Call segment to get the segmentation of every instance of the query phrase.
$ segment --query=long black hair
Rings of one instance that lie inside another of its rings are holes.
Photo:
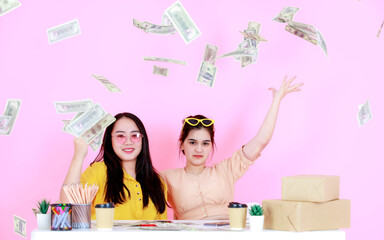
[[[112,145],[112,131],[116,122],[120,119],[125,117],[134,121],[143,137],[142,138],[142,148],[140,153],[137,158],[135,169],[136,173],[136,180],[140,183],[143,194],[143,207],[148,206],[149,198],[151,199],[159,213],[163,213],[166,209],[166,201],[164,193],[165,186],[164,186],[160,176],[155,168],[153,167],[150,155],[148,137],[144,126],[142,122],[138,117],[131,113],[123,112],[125,113],[120,113],[115,116],[116,120],[113,124],[109,125],[106,129],[100,151],[95,160],[91,164],[91,165],[95,162],[105,161],[104,162],[107,168],[107,181],[105,187],[105,201],[120,204],[124,203],[127,199],[124,192],[124,188],[127,190],[129,199],[131,197],[130,192],[123,180],[124,173],[121,160],[114,151]]]

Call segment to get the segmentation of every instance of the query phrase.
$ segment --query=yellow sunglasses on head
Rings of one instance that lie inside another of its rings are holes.
[[[187,123],[192,126],[195,126],[199,124],[200,122],[203,126],[207,127],[211,126],[214,122],[214,120],[210,119],[205,119],[207,118],[203,119],[191,118],[187,118],[184,120],[184,124]]]

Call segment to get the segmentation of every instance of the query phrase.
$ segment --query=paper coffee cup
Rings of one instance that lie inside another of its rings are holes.
[[[241,230],[245,228],[246,224],[247,209],[247,205],[236,202],[230,202],[228,206],[229,213],[230,227],[232,229],[237,230]]]
[[[108,203],[106,204],[98,204],[95,206],[96,216],[96,225],[97,229],[112,229],[113,227],[114,215],[115,207],[113,203]]]

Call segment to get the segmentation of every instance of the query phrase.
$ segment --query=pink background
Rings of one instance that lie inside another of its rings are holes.
[[[175,0],[149,1],[81,1],[35,0],[22,2],[22,6],[0,18],[0,114],[8,99],[18,98],[23,100],[18,119],[10,136],[0,135],[0,156],[2,167],[0,178],[1,203],[0,208],[0,239],[23,239],[13,231],[13,214],[27,219],[27,239],[37,226],[32,210],[37,200],[47,198],[54,202],[58,200],[59,191],[73,155],[73,136],[62,132],[62,119],[71,119],[73,114],[57,115],[53,102],[91,98],[112,114],[125,111],[132,112],[142,119],[149,134],[151,151],[155,167],[159,170],[184,166],[184,159],[178,157],[177,141],[182,119],[188,115],[201,113],[215,119],[217,148],[211,163],[219,161],[229,156],[256,134],[271,103],[272,95],[267,89],[271,86],[278,87],[283,77],[297,75],[297,82],[304,81],[303,91],[287,96],[282,102],[275,133],[271,142],[254,165],[236,185],[235,200],[242,202],[260,202],[264,199],[281,198],[281,177],[299,174],[316,174],[339,175],[341,179],[341,198],[352,200],[352,217],[351,228],[346,230],[348,240],[379,239],[382,234],[384,206],[382,202],[383,164],[382,150],[383,146],[384,99],[382,62],[384,50],[384,31],[380,38],[375,37],[384,18],[384,2],[379,0],[271,1],[221,1],[183,0],[182,3],[203,34],[187,46],[178,34],[165,36],[147,34],[132,25],[132,19],[160,24],[164,10],[173,4]],[[219,55],[235,50],[243,37],[237,32],[246,29],[249,21],[261,22],[261,35],[269,41],[260,44],[257,63],[244,68],[232,58],[217,60],[216,65],[218,69],[214,89],[196,82],[206,43],[218,46]],[[294,20],[313,25],[321,31],[327,43],[329,56],[325,56],[321,48],[298,38],[284,30],[285,25],[271,20],[286,6],[295,6],[300,8]],[[81,35],[50,45],[45,30],[77,18],[80,24]],[[357,121],[358,105],[363,104],[369,98],[374,119],[360,128]],[[109,93],[103,85],[92,78],[90,74],[104,75],[122,89],[123,93]],[[154,56],[186,60],[187,66],[142,61],[144,56]],[[169,68],[169,76],[165,78],[151,73],[154,64]],[[97,154],[90,150],[84,164],[84,170]]]

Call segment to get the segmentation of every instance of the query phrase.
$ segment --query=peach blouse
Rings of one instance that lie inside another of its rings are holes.
[[[227,206],[234,198],[234,185],[237,180],[244,175],[248,168],[252,165],[254,161],[249,160],[244,156],[242,148],[233,154],[231,158],[226,159],[210,167],[206,167],[200,175],[195,176],[187,174],[183,168],[164,170],[161,174],[168,186],[168,200],[174,211],[174,219],[182,220],[207,219],[228,219],[228,211]]]

